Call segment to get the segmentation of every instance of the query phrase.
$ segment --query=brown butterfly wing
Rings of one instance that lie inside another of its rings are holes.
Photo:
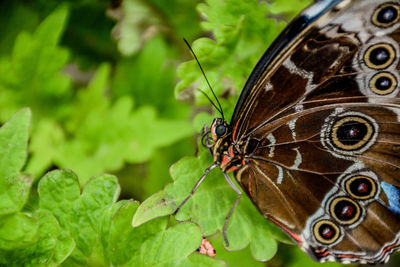
[[[252,81],[241,97],[233,117],[233,142],[248,163],[236,173],[236,178],[262,213],[282,228],[306,251],[318,261],[335,260],[346,262],[378,262],[386,260],[391,253],[399,247],[400,229],[400,107],[398,81],[399,36],[398,23],[384,27],[377,23],[377,15],[387,4],[383,1],[344,1],[302,31],[301,35],[294,38],[266,65],[257,66],[258,79]],[[392,7],[397,8],[400,4],[396,2],[390,2]]]
[[[388,197],[381,187],[382,180],[398,188],[400,184],[396,174],[400,165],[400,158],[397,152],[388,149],[388,145],[400,144],[400,125],[396,123],[398,119],[396,113],[386,107],[365,103],[356,106],[352,103],[309,113],[299,112],[296,116],[296,128],[300,134],[290,141],[284,133],[292,132],[288,124],[283,124],[268,134],[271,138],[255,135],[260,141],[257,148],[248,158],[248,164],[236,174],[237,179],[264,215],[282,227],[309,253],[317,259],[327,259],[331,256],[342,262],[350,258],[358,261],[363,260],[371,262],[384,260],[388,254],[381,252],[397,245],[400,227],[400,217],[391,210]],[[321,139],[321,130],[309,128],[301,132],[301,128],[311,123],[323,125],[338,121],[349,113],[354,114],[363,114],[367,119],[378,116],[382,119],[377,125],[379,132],[375,140],[372,136],[364,146],[371,147],[362,153],[354,152],[350,155],[331,150],[325,143],[329,136],[325,140]],[[348,188],[348,184],[357,177],[372,182],[369,189],[371,196],[367,199],[361,199]],[[316,225],[328,220],[339,234],[335,239],[325,241],[316,235]],[[349,205],[353,205],[353,211],[347,211],[347,217],[340,221],[332,211],[336,208],[340,212],[347,210],[334,202],[343,198]],[[338,153],[341,157],[335,157],[332,153]],[[397,125],[393,129],[393,121]]]

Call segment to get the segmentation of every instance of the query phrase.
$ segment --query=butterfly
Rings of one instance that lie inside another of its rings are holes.
[[[230,180],[226,173],[233,172],[238,183],[263,215],[285,231],[311,257],[318,262],[335,261],[346,263],[379,263],[387,261],[392,253],[400,248],[400,100],[399,96],[400,20],[400,1],[366,0],[320,0],[308,7],[295,18],[266,51],[255,67],[244,87],[235,108],[229,125],[225,119],[220,104],[214,105],[223,117],[214,119],[208,133],[204,136],[205,144],[212,154],[214,161],[193,189],[191,196],[211,169],[219,167],[234,190],[238,193],[238,197],[227,218],[231,215],[240,198],[240,192]]]

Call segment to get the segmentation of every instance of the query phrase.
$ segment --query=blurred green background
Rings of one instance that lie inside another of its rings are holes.
[[[105,173],[116,174],[121,186],[121,198],[143,200],[162,189],[170,180],[169,167],[184,156],[196,154],[198,134],[203,124],[210,123],[214,115],[208,101],[196,89],[209,91],[199,70],[183,40],[185,38],[191,43],[213,87],[220,98],[225,112],[229,118],[241,89],[257,60],[290,19],[311,1],[305,0],[244,1],[238,0],[208,0],[204,1],[170,0],[118,0],[112,1],[100,0],[66,1],[46,0],[27,1],[1,1],[0,7],[0,123],[4,123],[10,116],[23,107],[30,106],[33,116],[28,160],[23,172],[33,174],[36,181],[49,170],[67,168],[76,172],[83,186],[93,175]],[[294,246],[282,245],[279,253],[266,265],[271,266],[311,266],[312,262]],[[254,261],[247,250],[230,253],[225,252],[218,240],[212,244],[217,248],[217,256],[234,266],[261,266],[266,264]]]
[[[160,189],[171,180],[167,169],[182,156],[195,154],[197,143],[197,134],[205,123],[209,124],[214,116],[208,101],[197,91],[198,87],[209,93],[204,79],[183,40],[185,37],[191,43],[224,107],[225,112],[229,118],[242,87],[256,62],[268,45],[291,17],[299,11],[309,1],[292,1],[286,4],[282,0],[270,5],[265,1],[213,1],[151,0],[101,1],[97,0],[75,1],[38,1],[2,1],[0,8],[1,35],[0,42],[0,122],[4,123],[9,117],[21,108],[27,106],[31,108],[33,115],[33,123],[29,148],[29,161],[23,170],[39,178],[49,170],[56,168],[68,168],[77,173],[83,185],[93,175],[106,172],[117,174],[122,185],[122,197],[143,200]]]

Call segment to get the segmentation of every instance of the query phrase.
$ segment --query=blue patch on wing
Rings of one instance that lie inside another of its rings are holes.
[[[309,19],[313,21],[315,20],[343,1],[344,0],[319,0],[321,1],[314,2],[314,4],[308,7],[304,10],[304,15],[305,15],[310,18]]]
[[[389,209],[395,213],[400,215],[400,188],[382,181],[381,183],[381,187],[385,193],[388,199],[389,203]]]

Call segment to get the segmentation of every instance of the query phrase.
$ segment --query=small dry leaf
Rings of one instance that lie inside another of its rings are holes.
[[[207,239],[203,237],[200,247],[198,249],[199,253],[210,256],[211,257],[215,257],[216,253],[216,252],[212,245]]]

